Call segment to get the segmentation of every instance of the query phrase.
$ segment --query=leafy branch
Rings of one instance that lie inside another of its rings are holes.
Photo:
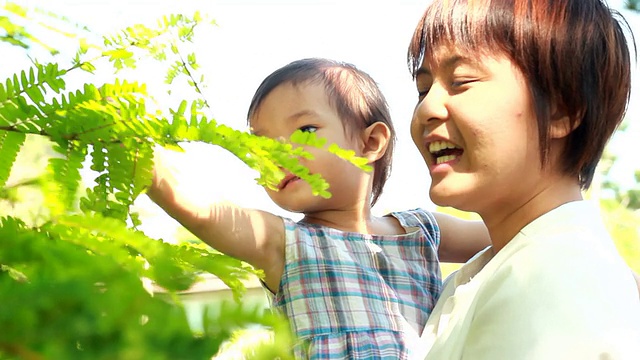
[[[173,245],[150,238],[135,228],[140,220],[130,207],[151,180],[154,145],[175,146],[184,141],[203,141],[229,148],[237,155],[254,154],[245,161],[257,168],[278,168],[277,159],[290,149],[283,144],[255,137],[217,124],[201,114],[203,100],[192,101],[188,112],[186,99],[177,108],[149,112],[147,102],[150,98],[145,85],[120,79],[98,85],[87,82],[78,89],[66,92],[66,77],[80,69],[92,73],[105,58],[117,69],[136,66],[137,60],[148,56],[160,60],[165,56],[166,45],[190,41],[200,16],[171,15],[160,20],[158,28],[134,26],[106,39],[102,47],[82,40],[70,67],[64,69],[58,64],[34,64],[31,68],[18,72],[0,84],[0,196],[18,201],[11,193],[19,186],[33,185],[43,195],[46,213],[40,221],[29,226],[17,216],[9,213],[0,217],[0,300],[3,304],[0,310],[0,357],[37,359],[54,358],[94,359],[133,358],[167,359],[174,358],[210,359],[237,329],[253,324],[271,327],[283,334],[288,334],[288,327],[281,317],[243,307],[237,303],[228,304],[225,314],[206,313],[204,332],[195,332],[189,325],[184,308],[175,294],[192,286],[201,272],[211,272],[229,285],[238,302],[244,291],[244,279],[261,273],[239,261],[206,248],[187,245]],[[36,181],[7,183],[27,137],[44,137],[50,141],[55,155],[49,159],[45,174]],[[165,289],[169,296],[153,296],[144,288],[142,279],[150,279]],[[93,186],[83,190],[81,174],[86,163],[96,175]],[[180,56],[188,77],[194,78],[189,69],[196,69],[195,54],[185,59]],[[288,349],[289,338],[279,334],[271,345],[273,349]],[[29,39],[27,26],[19,29]],[[8,16],[0,22],[14,24]],[[282,151],[280,155],[270,156],[272,150]],[[175,40],[171,41],[169,30],[174,30]],[[233,321],[226,321],[227,314],[233,314]],[[194,81],[189,84],[202,94]]]

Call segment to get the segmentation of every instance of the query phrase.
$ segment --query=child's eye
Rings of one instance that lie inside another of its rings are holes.
[[[319,129],[315,126],[311,125],[307,125],[299,128],[300,131],[305,132],[313,133],[317,131]]]

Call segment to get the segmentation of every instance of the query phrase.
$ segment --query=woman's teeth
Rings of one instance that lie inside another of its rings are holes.
[[[454,160],[457,157],[454,155],[444,155],[446,156],[441,156],[436,158],[436,164],[441,164],[450,161]]]

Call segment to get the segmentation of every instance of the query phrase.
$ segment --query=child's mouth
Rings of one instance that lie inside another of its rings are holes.
[[[300,178],[294,175],[287,175],[280,183],[278,187],[279,191],[280,190],[284,189],[287,185],[295,181],[300,180]]]

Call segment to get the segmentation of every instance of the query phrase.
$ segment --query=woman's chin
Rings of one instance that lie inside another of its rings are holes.
[[[432,186],[430,189],[430,198],[433,203],[439,206],[444,207],[451,207],[455,208],[459,210],[468,211],[473,211],[471,210],[465,209],[463,204],[467,204],[469,199],[468,200],[468,195],[458,189],[454,189],[446,188],[439,186]]]

